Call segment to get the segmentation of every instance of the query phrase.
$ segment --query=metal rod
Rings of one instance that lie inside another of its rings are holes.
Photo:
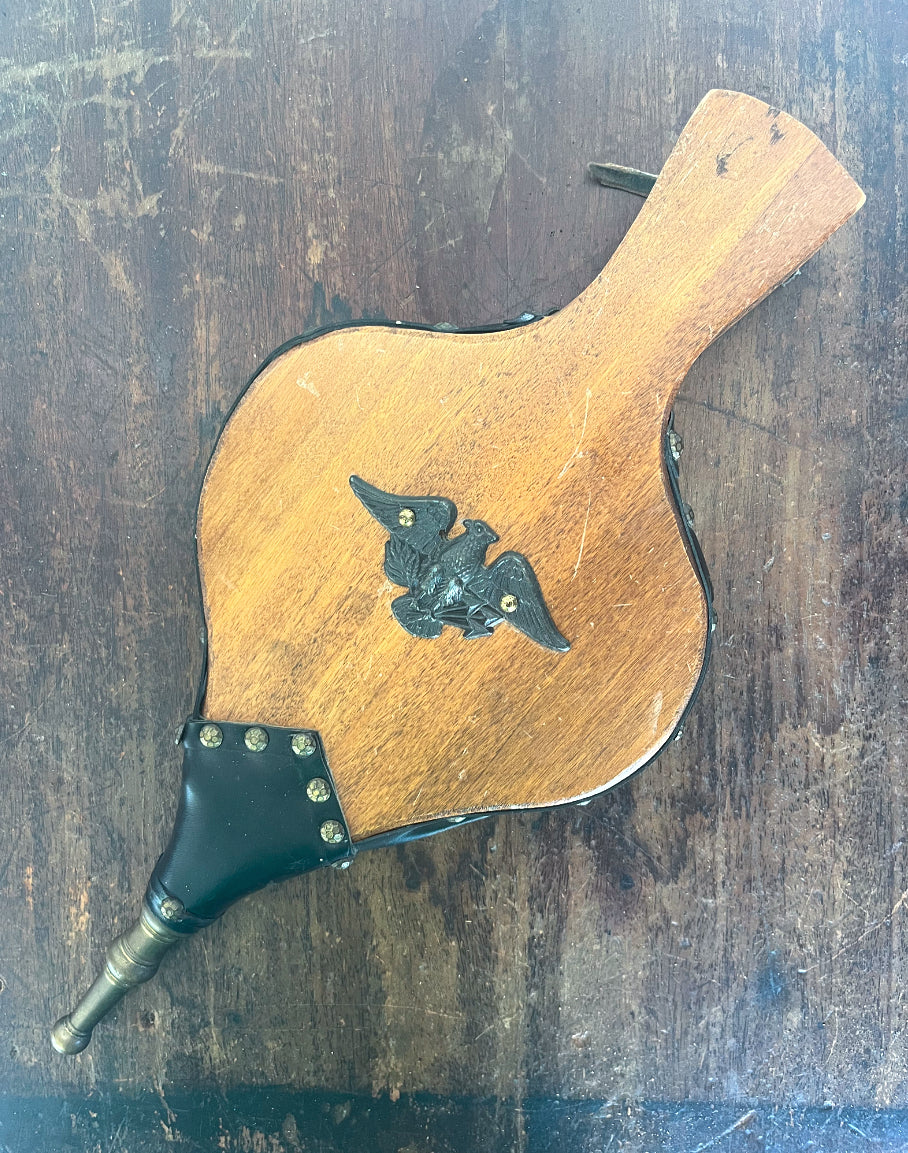
[[[70,1055],[82,1052],[90,1042],[94,1026],[133,988],[149,980],[156,972],[163,956],[184,934],[176,931],[162,922],[145,901],[139,920],[107,948],[105,967],[71,1013],[57,1021],[51,1033],[52,1044],[60,1054]]]
[[[658,176],[639,170],[614,164],[606,163],[592,162],[587,165],[587,169],[590,176],[603,186],[618,189],[644,198],[648,196],[656,182]]]

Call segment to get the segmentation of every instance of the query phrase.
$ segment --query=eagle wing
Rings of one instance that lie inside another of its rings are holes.
[[[412,587],[413,580],[426,564],[434,561],[444,543],[441,535],[453,528],[457,515],[456,505],[445,497],[423,496],[399,496],[385,492],[354,475],[349,480],[352,490],[368,511],[391,535],[386,551],[386,571],[392,582]],[[388,571],[389,563],[393,571]]]
[[[522,554],[509,551],[500,555],[491,565],[469,581],[470,592],[479,592],[496,615],[538,643],[552,650],[564,652],[570,650],[570,644],[558,630],[546,606],[541,588],[530,563]],[[516,605],[509,609],[513,602],[512,598],[516,599]]]

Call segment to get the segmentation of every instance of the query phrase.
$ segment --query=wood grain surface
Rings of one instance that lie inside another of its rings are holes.
[[[883,0],[654,3],[455,0],[389,6],[145,0],[13,0],[0,11],[0,518],[0,668],[3,674],[0,823],[0,1143],[33,1152],[9,1125],[29,1100],[58,1126],[48,1148],[198,1148],[181,1095],[205,1092],[223,1149],[299,1150],[320,1139],[308,1096],[282,1117],[256,1107],[255,1089],[333,1090],[326,1116],[339,1132],[357,1114],[343,1103],[381,1097],[382,1141],[390,1142],[392,1102],[484,1099],[483,1123],[434,1142],[437,1149],[602,1150],[617,1112],[627,1150],[692,1150],[755,1110],[758,1115],[713,1146],[745,1150],[818,1140],[822,1116],[861,1149],[849,1125],[905,1143],[908,1100],[908,840],[905,836],[906,442],[905,150],[908,42],[903,6]],[[171,735],[192,704],[203,653],[193,523],[202,477],[224,418],[255,367],[280,341],[319,324],[365,317],[477,325],[565,306],[597,276],[626,233],[640,204],[587,182],[583,167],[594,158],[659,171],[701,96],[712,87],[746,91],[808,124],[866,191],[868,204],[802,270],[697,360],[675,402],[684,445],[681,480],[714,581],[718,619],[713,666],[684,736],[644,772],[587,806],[495,818],[261,893],[171,958],[72,1062],[51,1053],[46,1030],[94,975],[108,939],[129,921],[175,814],[179,765]],[[669,1109],[715,1108],[695,1140],[683,1126],[652,1140],[653,1103]],[[90,1117],[145,1094],[159,1109],[127,1110],[102,1131]],[[407,1123],[402,1148],[434,1148]],[[543,1125],[534,1102],[559,1101]]]
[[[354,840],[443,816],[568,802],[615,784],[652,759],[673,734],[699,680],[706,652],[708,605],[684,541],[662,461],[666,423],[680,384],[702,349],[804,262],[863,203],[864,195],[813,133],[790,117],[747,95],[715,91],[704,97],[682,133],[645,206],[599,278],[561,312],[532,325],[474,335],[377,327],[344,328],[284,352],[260,374],[229,420],[205,477],[198,521],[199,558],[208,631],[208,678],[203,713],[210,718],[320,730]],[[373,521],[348,484],[353,473],[390,493],[452,496],[466,514],[485,518],[500,533],[500,553],[512,545],[527,554],[570,651],[551,651],[504,627],[492,643],[469,644],[452,628],[430,642],[406,634],[393,619],[390,600],[399,594],[380,567],[387,530]]]

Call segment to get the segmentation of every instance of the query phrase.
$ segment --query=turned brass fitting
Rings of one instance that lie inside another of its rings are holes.
[[[66,1055],[76,1054],[85,1049],[91,1039],[93,1029],[103,1016],[133,988],[147,981],[154,976],[164,955],[184,934],[176,931],[160,920],[146,901],[143,905],[139,920],[107,948],[105,967],[71,1013],[57,1021],[51,1033],[52,1044],[59,1053]]]

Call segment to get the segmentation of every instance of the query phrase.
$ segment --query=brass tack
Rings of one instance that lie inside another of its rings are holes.
[[[316,751],[317,745],[315,738],[310,733],[295,733],[291,739],[291,748],[294,754],[299,757],[304,757],[312,755]]]
[[[247,729],[244,735],[244,743],[249,750],[255,752],[260,752],[264,750],[268,744],[269,740],[268,734],[266,730],[257,726]]]
[[[333,820],[328,820],[320,826],[320,835],[323,841],[329,844],[338,844],[344,841],[346,837],[345,831],[343,826],[339,821]]]
[[[308,782],[306,791],[309,799],[314,802],[319,803],[326,802],[331,796],[331,788],[329,782],[325,779],[321,777],[315,777]]]
[[[204,747],[211,749],[217,748],[222,744],[223,738],[223,733],[218,725],[209,723],[202,726],[199,732],[199,740]]]
[[[167,897],[160,903],[160,909],[162,916],[169,920],[178,918],[184,911],[184,907],[182,903],[179,899],[171,897]]]

